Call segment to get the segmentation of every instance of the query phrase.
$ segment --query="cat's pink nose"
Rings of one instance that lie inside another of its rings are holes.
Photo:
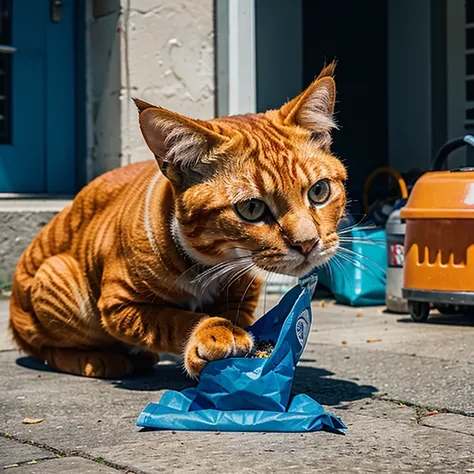
[[[315,238],[313,239],[312,239],[294,244],[294,247],[304,255],[307,255],[312,251],[319,241],[319,238]]]

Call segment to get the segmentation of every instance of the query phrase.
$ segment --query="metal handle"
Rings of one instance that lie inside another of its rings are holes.
[[[463,146],[469,145],[474,147],[474,137],[471,135],[466,135],[462,137],[458,137],[447,142],[442,146],[437,155],[433,163],[432,168],[433,171],[437,171],[442,170],[443,165],[450,153],[459,148]]]
[[[7,45],[0,45],[0,53],[9,54],[13,54],[17,52],[17,48]]]
[[[389,167],[381,167],[372,172],[367,179],[364,185],[363,197],[364,201],[364,213],[367,214],[369,209],[369,194],[370,188],[375,178],[382,174],[386,173],[392,176],[393,178],[398,184],[400,190],[401,198],[406,200],[408,197],[408,189],[405,181],[400,173],[396,169]]]
[[[51,17],[51,21],[54,23],[59,23],[61,20],[62,6],[63,8],[64,2],[61,0],[50,0]]]

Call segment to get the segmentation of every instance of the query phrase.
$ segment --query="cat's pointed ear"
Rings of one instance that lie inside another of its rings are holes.
[[[336,63],[334,62],[325,66],[317,78],[310,84],[308,88],[295,98],[282,106],[280,110],[280,115],[285,125],[297,125],[302,127],[313,133],[323,132],[328,132],[337,127],[333,117],[334,111],[336,92],[335,82],[333,78]]]
[[[134,99],[139,111],[139,120],[141,131],[148,146],[155,156],[160,167],[165,175],[167,167],[171,165],[175,169],[186,171],[193,169],[200,164],[209,162],[212,150],[226,142],[228,138],[213,131],[205,121],[191,119],[163,108],[152,105],[138,99]]]

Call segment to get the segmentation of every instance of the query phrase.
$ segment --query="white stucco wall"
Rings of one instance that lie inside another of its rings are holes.
[[[90,122],[91,148],[89,179],[113,167],[152,158],[141,136],[138,126],[136,110],[131,97],[137,97],[155,104],[195,118],[212,118],[215,114],[214,85],[214,39],[213,0],[91,0],[88,25],[89,75],[89,94],[91,118]]]
[[[120,0],[92,0],[87,13],[88,17],[86,41],[87,58],[88,118],[88,138],[87,179],[90,180],[108,170],[120,166],[120,161],[122,142],[120,130],[122,118],[120,95],[122,84],[120,71],[121,53],[120,25],[121,19]]]

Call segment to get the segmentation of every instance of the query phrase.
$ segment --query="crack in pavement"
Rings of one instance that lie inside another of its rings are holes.
[[[80,457],[86,460],[88,460],[100,465],[105,465],[119,471],[125,472],[128,474],[147,474],[142,471],[138,471],[133,468],[133,470],[128,467],[105,460],[97,461],[97,456],[91,456],[82,451],[70,450],[72,451],[63,451],[48,445],[19,437],[3,431],[0,431],[0,437],[23,444],[37,447],[55,454],[55,456],[38,460],[35,465],[47,460],[74,457]],[[28,464],[28,462],[21,462],[19,463],[13,463],[20,465]]]
[[[428,411],[432,411],[436,410],[440,413],[446,413],[460,415],[470,418],[474,417],[474,412],[467,412],[463,410],[451,409],[442,407],[418,405],[418,404],[400,399],[396,399],[387,397],[383,394],[379,394],[375,395],[372,395],[371,398],[384,401],[396,403],[400,404],[401,403],[409,407],[412,407],[418,409],[425,409]]]
[[[49,461],[57,459],[61,459],[65,457],[57,455],[55,456],[54,456],[43,458],[37,460],[33,459],[29,461],[23,461],[15,462],[5,465],[3,465],[3,470],[15,467],[19,467],[27,465],[35,465],[35,466],[39,464],[43,461]],[[0,467],[1,469],[1,465],[0,463]]]
[[[377,395],[373,395],[369,399],[385,402],[389,405],[395,405],[399,406],[404,405],[407,407],[415,409],[415,416],[407,421],[398,419],[397,418],[396,422],[404,425],[411,426],[415,425],[432,429],[436,429],[469,436],[474,437],[474,433],[469,433],[465,431],[426,424],[421,421],[428,419],[422,414],[431,411],[437,411],[436,415],[441,414],[449,414],[461,416],[468,418],[473,418],[474,414],[467,412],[463,412],[460,410],[453,410],[442,408],[437,408],[424,406],[405,401],[385,397]],[[356,415],[368,418],[391,419],[389,416],[382,416],[369,412],[359,411],[352,408],[356,408],[352,402],[347,405],[336,407],[331,407],[349,412],[350,412]]]

